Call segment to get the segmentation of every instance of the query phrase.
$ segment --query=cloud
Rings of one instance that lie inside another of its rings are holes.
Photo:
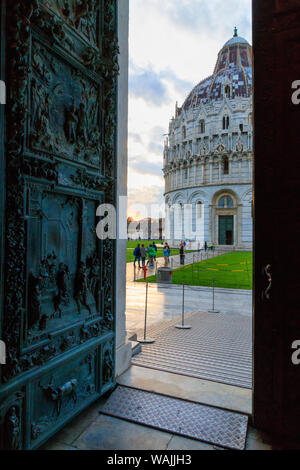
[[[133,142],[138,143],[142,144],[143,141],[142,140],[140,134],[132,132],[129,132],[128,136],[130,140],[135,141]]]
[[[162,177],[162,164],[156,163],[151,162],[146,160],[142,157],[133,157],[129,159],[129,169],[135,171],[135,172],[145,176],[150,175],[158,176]]]
[[[135,215],[138,211],[140,217],[146,217],[151,216],[155,218],[161,216],[164,208],[163,188],[157,185],[153,185],[138,189],[133,188],[129,191],[128,198],[128,215],[133,214]],[[144,211],[142,210],[144,207]]]
[[[187,33],[193,33],[197,34],[200,31],[209,37],[211,35],[228,35],[232,31],[235,25],[251,36],[251,23],[250,18],[251,4],[250,0],[221,0],[165,0],[162,2],[159,0],[150,0],[152,7],[160,9],[160,14],[164,16],[166,21],[174,24],[177,28],[185,29]]]
[[[150,69],[143,69],[136,72],[131,71],[129,78],[129,93],[132,97],[136,98],[140,98],[146,101],[149,105],[154,106],[159,106],[170,103],[171,99],[169,95],[168,89],[161,78],[159,74]]]
[[[149,151],[150,152],[157,155],[163,156],[163,149],[164,149],[163,145],[155,142],[150,142],[147,147]]]
[[[193,88],[194,84],[192,81],[189,81],[181,78],[176,75],[173,71],[169,70],[163,70],[160,74],[161,78],[162,78],[173,85],[175,89],[176,92],[186,94]]]
[[[149,104],[153,106],[160,106],[171,103],[172,99],[170,95],[170,86],[173,86],[175,93],[184,94],[188,94],[195,84],[191,81],[183,79],[170,69],[164,69],[155,73],[153,65],[148,65],[147,68],[138,68],[131,60],[129,71],[129,92],[132,97],[137,98],[141,98]]]

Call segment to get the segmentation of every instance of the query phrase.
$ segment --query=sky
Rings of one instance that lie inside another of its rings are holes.
[[[128,176],[128,215],[137,218],[148,216],[158,217],[164,204],[163,153],[163,146],[168,130],[169,120],[175,115],[175,103],[181,106],[189,93],[196,84],[213,73],[218,53],[227,40],[233,36],[234,26],[238,27],[238,34],[252,43],[251,30],[251,0],[129,0],[130,11],[129,42],[129,121],[128,154],[129,161]],[[148,208],[153,205],[152,211]]]

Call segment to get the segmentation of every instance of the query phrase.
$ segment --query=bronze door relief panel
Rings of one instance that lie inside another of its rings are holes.
[[[1,369],[0,400],[0,449],[33,449],[38,447],[71,418],[115,385],[115,317],[114,294],[115,270],[115,242],[111,240],[100,241],[96,236],[97,208],[101,203],[115,204],[116,130],[117,115],[116,96],[118,67],[117,18],[117,2],[113,0],[32,0],[28,1],[2,0],[1,5],[6,14],[6,33],[2,32],[1,43],[6,45],[5,63],[7,92],[7,102],[1,124],[6,126],[5,162],[6,170],[5,238],[3,289],[4,295],[1,323],[2,338],[7,345],[7,364]]]

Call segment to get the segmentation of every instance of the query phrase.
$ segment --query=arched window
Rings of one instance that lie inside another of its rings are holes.
[[[231,97],[231,90],[230,85],[226,85],[225,88],[225,96],[230,99]]]
[[[229,129],[230,120],[228,115],[225,115],[223,118],[223,129],[225,130]]]
[[[229,173],[229,160],[227,156],[223,157],[223,173],[224,175],[228,175]]]
[[[185,139],[186,139],[186,128],[187,127],[183,126],[182,131],[182,138]]]
[[[199,125],[200,129],[200,133],[203,134],[205,133],[205,121],[203,120],[200,121],[200,127]]]
[[[218,206],[220,208],[233,208],[234,206],[234,202],[232,198],[230,196],[226,195],[227,196],[223,196],[219,199]]]

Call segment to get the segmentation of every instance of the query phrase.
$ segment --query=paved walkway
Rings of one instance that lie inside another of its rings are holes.
[[[180,316],[182,312],[182,286],[173,285],[153,284],[149,283],[148,306],[148,327],[166,320],[171,320]],[[215,308],[219,310],[221,314],[232,315],[240,314],[251,318],[252,312],[252,291],[216,288],[215,291]],[[146,285],[142,283],[127,282],[126,319],[126,326],[129,337],[139,329],[144,327],[145,303],[145,297]],[[185,314],[193,313],[197,311],[207,311],[212,308],[212,288],[206,287],[190,286],[186,286],[185,291]]]
[[[199,378],[250,389],[252,385],[252,336],[251,317],[239,315],[226,315],[218,313],[198,312],[187,316],[185,324],[191,325],[191,329],[178,329],[174,326],[181,322],[173,320],[160,326],[149,327],[147,336],[156,340],[153,344],[142,344],[142,351],[132,359],[132,363],[138,366]]]

